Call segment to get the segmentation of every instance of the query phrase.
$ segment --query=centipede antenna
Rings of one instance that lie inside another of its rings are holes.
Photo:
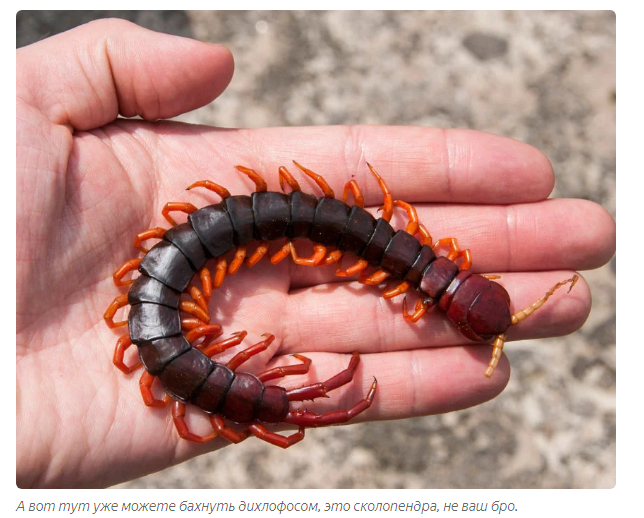
[[[505,334],[501,334],[496,337],[493,346],[493,351],[491,359],[485,372],[485,376],[489,379],[492,375],[495,369],[498,364],[501,357],[503,348],[507,335]]]
[[[571,283],[568,293],[571,291],[579,278],[579,275],[575,274],[574,276],[566,280],[560,282],[555,285],[539,299],[528,307],[511,315],[511,325],[515,325],[524,320],[537,310],[542,307],[553,293],[558,289],[566,284]]]
[[[538,300],[525,309],[511,315],[511,325],[515,325],[524,320],[538,309],[543,306],[550,296],[559,288],[571,282],[568,292],[573,288],[579,277],[577,274],[569,279],[560,282],[555,285]],[[507,338],[507,334],[501,334],[496,337],[493,346],[493,353],[487,369],[484,375],[489,379],[492,375],[501,358],[503,347]]]

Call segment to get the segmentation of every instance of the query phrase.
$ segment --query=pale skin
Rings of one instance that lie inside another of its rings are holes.
[[[186,192],[184,188],[198,180],[210,180],[225,186],[232,194],[249,194],[255,185],[232,167],[239,164],[255,169],[266,180],[269,190],[279,190],[278,166],[287,166],[305,191],[321,194],[314,182],[302,176],[292,164],[294,159],[323,176],[339,197],[351,178],[359,183],[367,206],[375,213],[383,196],[365,161],[375,166],[396,198],[413,204],[434,238],[454,237],[473,253],[473,271],[499,274],[518,311],[575,271],[600,267],[614,254],[615,228],[613,218],[598,205],[582,200],[546,200],[555,182],[551,164],[540,151],[512,139],[471,131],[428,128],[367,126],[230,130],[154,121],[187,112],[218,98],[232,77],[234,60],[226,48],[151,32],[123,21],[98,21],[17,51],[17,480],[19,487],[73,487],[106,486],[150,473],[229,443],[220,437],[202,446],[178,438],[168,409],[149,409],[142,404],[136,375],[125,376],[110,363],[115,344],[123,330],[108,329],[101,316],[109,303],[125,289],[115,287],[110,276],[126,260],[140,256],[133,246],[133,237],[144,229],[169,226],[159,214],[167,201],[187,201],[198,207],[220,200],[205,190]],[[428,312],[416,325],[402,319],[402,296],[387,301],[380,296],[384,287],[362,286],[353,278],[335,277],[335,266],[316,268],[294,265],[289,258],[274,266],[265,258],[251,269],[243,267],[214,292],[210,305],[213,321],[224,326],[225,336],[247,329],[246,347],[261,340],[262,333],[271,332],[277,337],[267,350],[243,366],[251,371],[299,362],[289,355],[301,352],[314,361],[308,375],[284,378],[279,384],[292,388],[324,379],[345,368],[354,349],[363,355],[353,382],[310,408],[322,411],[348,407],[365,395],[375,376],[379,382],[374,404],[354,421],[394,419],[451,411],[482,403],[498,395],[509,381],[510,367],[504,356],[490,380],[483,376],[492,347],[471,344],[456,331],[439,311]],[[567,334],[581,327],[590,309],[590,292],[582,278],[568,296],[561,289],[546,306],[509,332],[509,340]],[[395,227],[405,228],[405,212],[396,208]],[[207,423],[192,419],[196,431],[207,432]],[[140,115],[145,121],[116,119]]]

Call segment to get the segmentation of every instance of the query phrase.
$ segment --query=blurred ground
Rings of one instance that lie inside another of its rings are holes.
[[[501,134],[528,142],[546,153],[553,163],[558,181],[553,196],[586,198],[598,202],[615,215],[615,15],[611,12],[143,12],[132,11],[22,12],[17,15],[17,46],[22,46],[99,17],[118,16],[155,30],[227,45],[236,57],[236,74],[226,93],[213,104],[185,116],[180,120],[217,126],[246,127],[367,123],[464,127]],[[513,368],[511,383],[501,396],[482,406],[446,415],[308,431],[304,447],[283,451],[255,439],[116,487],[270,488],[274,487],[331,488],[516,488],[609,488],[615,485],[615,259],[608,267],[584,273],[593,291],[593,310],[585,326],[573,335],[558,339],[513,343],[506,349]]]

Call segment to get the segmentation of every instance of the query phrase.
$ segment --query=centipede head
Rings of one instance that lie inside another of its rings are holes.
[[[488,341],[494,337],[505,332],[511,324],[510,299],[509,295],[503,286],[493,281],[489,281],[490,288],[482,292],[471,305],[468,315],[467,322],[470,331],[476,336],[476,340]],[[469,337],[469,334],[463,330],[461,331]]]
[[[467,338],[474,341],[488,341],[494,337],[504,333],[511,324],[510,297],[506,290],[499,284],[479,275],[472,275],[463,282],[454,294],[447,311],[447,315]]]

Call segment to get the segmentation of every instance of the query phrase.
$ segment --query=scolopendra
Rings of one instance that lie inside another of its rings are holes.
[[[236,370],[250,358],[267,349],[275,336],[268,334],[262,341],[238,353],[225,366],[210,357],[241,343],[247,333],[243,331],[216,343],[211,342],[223,333],[220,325],[210,323],[208,304],[213,290],[221,286],[226,274],[235,274],[243,263],[251,267],[269,253],[269,242],[286,238],[286,243],[269,258],[274,265],[290,255],[297,265],[316,266],[338,263],[336,275],[345,277],[358,274],[359,283],[377,285],[388,279],[399,280],[397,287],[382,292],[385,299],[394,297],[414,288],[419,296],[412,314],[403,300],[403,318],[414,324],[433,306],[439,307],[468,339],[481,342],[494,341],[493,354],[484,376],[491,377],[498,363],[506,338],[506,330],[538,310],[559,287],[569,283],[571,290],[579,276],[560,282],[529,307],[512,315],[508,291],[494,281],[498,276],[473,274],[471,251],[460,249],[456,238],[433,239],[412,205],[394,198],[379,173],[367,162],[384,195],[381,217],[376,218],[364,209],[364,199],[355,179],[345,185],[342,201],[336,199],[333,191],[321,176],[295,162],[296,166],[315,181],[325,194],[319,198],[301,191],[299,184],[285,167],[279,167],[280,192],[267,191],[267,183],[253,170],[243,166],[235,166],[255,183],[256,189],[251,196],[230,194],[226,188],[207,180],[189,185],[188,190],[199,187],[216,193],[223,201],[200,209],[189,203],[169,202],[161,213],[173,225],[171,229],[153,228],[137,234],[134,243],[146,256],[125,262],[113,275],[116,286],[132,284],[128,292],[115,298],[103,316],[109,327],[129,326],[127,334],[118,339],[112,362],[126,374],[142,365],[146,368],[139,383],[146,406],[165,406],[174,398],[173,419],[180,437],[196,442],[206,442],[219,435],[237,444],[252,435],[285,449],[303,439],[305,428],[343,423],[371,407],[378,386],[375,377],[368,394],[351,408],[319,414],[305,410],[290,410],[290,402],[316,399],[351,381],[359,363],[359,354],[354,352],[347,368],[326,381],[290,390],[275,385],[265,386],[266,381],[308,372],[312,360],[298,354],[294,355],[302,363],[268,370],[256,375]],[[204,437],[190,432],[184,418],[186,403],[191,403],[208,414],[214,431]],[[404,230],[395,231],[389,223],[396,206],[405,210],[409,221]],[[283,422],[299,426],[298,431],[288,437],[269,431],[265,425]],[[313,254],[307,258],[299,257],[293,243],[306,238],[313,242]],[[124,364],[124,353],[133,344],[137,345],[140,362],[133,366]],[[156,400],[151,389],[154,378],[159,377],[167,396]],[[131,305],[128,321],[114,322],[116,312],[127,304]],[[359,259],[349,268],[341,268],[341,258],[350,252]],[[188,222],[177,225],[169,213],[176,211],[188,214]],[[242,432],[227,426],[225,419],[246,425]],[[141,243],[151,238],[162,239],[148,251]],[[137,268],[141,275],[134,280],[123,280],[126,275]],[[260,242],[254,252],[248,255],[247,247],[253,241]],[[191,283],[195,274],[201,278],[202,290]],[[209,259],[215,259],[214,277],[206,265]],[[447,256],[438,256],[435,249],[448,246]],[[369,265],[379,269],[371,275],[364,274]],[[229,265],[225,255],[234,250],[234,258]],[[189,294],[193,301],[179,299],[183,292]],[[351,193],[354,205],[345,203]],[[181,319],[180,312],[191,316]],[[201,345],[191,345],[202,338]]]

